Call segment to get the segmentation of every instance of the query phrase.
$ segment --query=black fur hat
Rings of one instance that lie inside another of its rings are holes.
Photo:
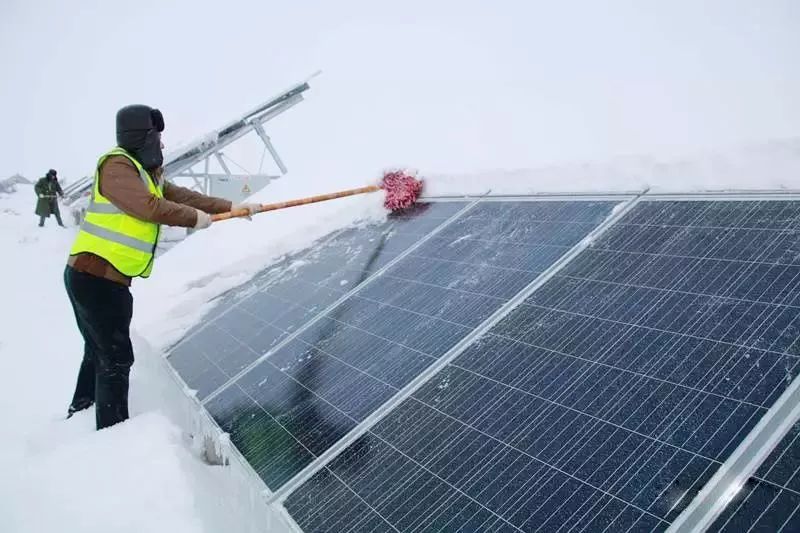
[[[137,131],[145,131],[153,129],[159,132],[163,131],[165,126],[163,116],[159,110],[146,105],[136,104],[123,107],[117,112],[116,119],[116,131],[118,136],[122,133]]]
[[[118,145],[133,155],[146,169],[151,170],[163,165],[163,155],[161,149],[160,133],[165,127],[162,113],[157,109],[144,105],[136,104],[121,108],[116,114],[116,136]]]

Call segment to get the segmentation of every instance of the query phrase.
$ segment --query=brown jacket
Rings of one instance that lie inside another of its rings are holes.
[[[123,156],[111,156],[100,166],[99,179],[100,193],[118,208],[130,215],[140,219],[160,224],[191,228],[196,224],[197,216],[196,209],[212,214],[230,211],[232,206],[230,201],[201,194],[168,182],[164,183],[164,198],[159,198],[150,193],[143,184],[136,168],[130,160]],[[130,279],[119,272],[105,259],[90,253],[81,253],[69,258],[68,264],[77,270],[115,281],[130,286]],[[160,168],[153,177],[160,181],[162,177]]]

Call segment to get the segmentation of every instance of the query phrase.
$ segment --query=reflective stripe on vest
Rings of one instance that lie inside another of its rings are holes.
[[[92,195],[89,206],[87,209],[87,213],[112,214],[119,214],[124,212],[111,203],[105,204],[101,204],[96,202]]]
[[[70,255],[87,252],[100,256],[108,261],[121,273],[130,277],[148,277],[151,271],[160,228],[158,224],[142,220],[127,214],[101,195],[99,188],[100,168],[105,160],[111,156],[124,156],[134,164],[145,187],[150,193],[159,198],[163,198],[163,187],[155,182],[137,160],[127,152],[119,148],[115,148],[102,156],[98,161],[89,205],[72,249]]]
[[[148,242],[137,239],[102,227],[91,223],[84,220],[81,225],[81,230],[97,237],[130,247],[143,252],[148,253],[152,252],[153,248],[153,244]]]

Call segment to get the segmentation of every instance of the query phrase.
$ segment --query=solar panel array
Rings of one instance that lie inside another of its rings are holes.
[[[312,465],[316,472],[281,499],[292,518],[306,531],[663,531],[672,523],[794,379],[800,362],[800,201],[642,201],[534,291],[530,284],[611,214],[613,201],[484,201],[465,209],[465,202],[430,203],[377,227],[347,230],[265,272],[248,288],[224,297],[226,312],[190,334],[169,356],[179,373],[206,398],[206,408],[269,488],[276,491]],[[796,530],[798,521],[800,446],[796,426],[713,525],[714,530]],[[511,311],[458,354],[450,351],[501,308]],[[394,397],[389,411],[354,441],[351,432]],[[324,464],[318,458],[348,434],[352,443]],[[528,286],[530,294],[517,306],[508,303]],[[374,253],[365,236],[389,249]],[[425,378],[419,389],[403,393],[420,376]],[[430,366],[448,361],[440,371],[428,377]],[[363,281],[395,259],[380,275]]]
[[[276,490],[325,451],[444,354],[608,216],[614,204],[609,202],[519,202],[498,204],[488,203],[476,206],[392,266],[387,271],[314,322],[206,404],[207,410],[270,488]]]
[[[794,255],[798,242],[795,224],[800,203],[644,202],[438,374],[289,497],[285,505],[300,525],[309,530],[367,531],[380,521],[384,530],[457,530],[648,531],[665,529],[771,405],[797,371],[796,296],[800,263]]]

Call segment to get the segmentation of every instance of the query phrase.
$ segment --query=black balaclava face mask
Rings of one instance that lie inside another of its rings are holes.
[[[163,165],[163,155],[161,147],[161,133],[164,129],[164,120],[160,111],[145,105],[129,105],[119,110],[116,116],[116,136],[118,146],[130,152],[149,172]]]

